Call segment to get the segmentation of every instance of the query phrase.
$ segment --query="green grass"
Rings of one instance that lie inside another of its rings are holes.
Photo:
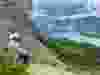
[[[80,34],[84,36],[87,36],[91,38],[100,38],[100,33],[96,33],[90,32],[86,33],[82,32]]]
[[[0,72],[26,72],[27,67],[28,69],[29,64],[0,64]]]
[[[80,48],[80,44],[70,40],[66,39],[49,39],[48,42],[48,48]]]
[[[52,38],[48,39],[48,48],[96,48],[96,46],[88,43],[80,43],[82,42],[79,43],[73,40],[65,39],[50,39]]]

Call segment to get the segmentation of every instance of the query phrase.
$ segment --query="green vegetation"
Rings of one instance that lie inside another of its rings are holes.
[[[13,72],[26,72],[27,66],[28,68],[29,64],[12,64],[8,65],[9,67],[8,66],[8,71]]]
[[[48,48],[80,48],[80,44],[75,42],[75,41],[70,40],[66,39],[61,40],[63,39],[49,39],[48,42]]]
[[[9,48],[8,50],[4,48],[0,48],[0,64],[15,64],[16,62],[16,50],[13,48]]]
[[[0,64],[0,75],[30,75],[30,73],[25,71],[27,70],[25,69],[27,69],[29,64]]]
[[[15,75],[13,74],[18,75],[29,75],[27,71],[26,73],[26,70],[29,65],[30,64],[16,64],[16,49],[14,48],[9,48],[8,50],[6,49],[5,51],[5,48],[0,48],[0,75]]]
[[[100,33],[92,32],[85,32],[87,33],[84,32],[79,33],[84,36],[87,36],[91,38],[100,38]]]
[[[82,42],[79,43],[73,40],[65,39],[50,39],[52,38],[48,39],[48,48],[96,48],[96,46],[88,43],[80,43]]]

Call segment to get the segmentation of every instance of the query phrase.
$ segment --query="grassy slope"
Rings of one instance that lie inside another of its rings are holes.
[[[79,34],[90,37],[91,39],[91,37],[96,38],[100,38],[100,33],[91,32],[85,33],[82,32]]]
[[[48,48],[89,48],[94,47],[95,48],[97,46],[94,46],[88,43],[79,43],[72,40],[64,39],[49,39],[48,42]]]
[[[70,47],[76,48],[80,48],[80,44],[74,42],[67,39],[64,40],[60,39],[49,39],[48,42],[48,48],[69,48],[67,47],[71,48]]]

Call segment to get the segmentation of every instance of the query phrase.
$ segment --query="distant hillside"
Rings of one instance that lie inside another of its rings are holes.
[[[96,48],[96,46],[92,44],[85,42],[78,42],[74,40],[70,40],[66,38],[67,39],[48,39],[48,48]]]

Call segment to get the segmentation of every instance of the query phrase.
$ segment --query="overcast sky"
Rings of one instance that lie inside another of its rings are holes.
[[[74,4],[78,4],[84,2],[86,0],[58,0],[60,1],[56,0],[39,0],[39,3],[42,4],[50,5],[54,4],[55,6],[58,5],[67,5],[65,6],[70,5],[73,3]]]

